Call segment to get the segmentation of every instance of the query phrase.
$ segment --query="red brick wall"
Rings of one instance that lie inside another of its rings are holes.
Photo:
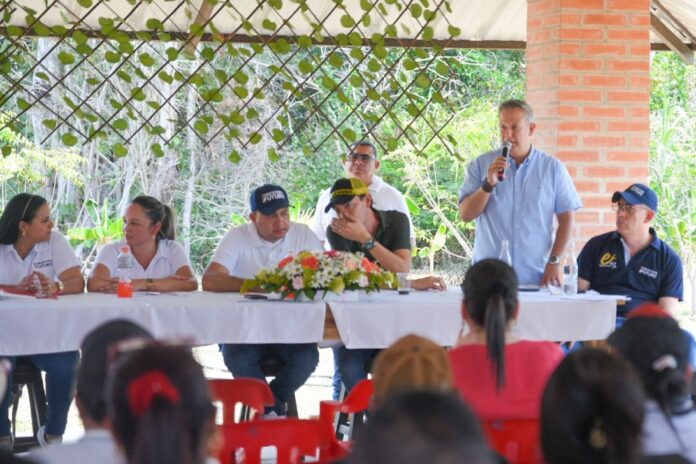
[[[610,194],[635,182],[647,182],[648,172],[649,137],[650,0],[528,0],[527,71],[527,99],[535,110],[537,125],[536,145],[559,157],[566,165],[583,200],[584,207],[576,216],[576,241],[579,246],[592,236],[613,228],[615,215],[610,207]]]

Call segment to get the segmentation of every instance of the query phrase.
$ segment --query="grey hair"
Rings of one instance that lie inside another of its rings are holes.
[[[534,122],[534,113],[532,107],[526,101],[518,99],[510,99],[501,103],[498,108],[499,115],[503,110],[514,109],[520,109],[524,111],[526,120],[529,124]]]

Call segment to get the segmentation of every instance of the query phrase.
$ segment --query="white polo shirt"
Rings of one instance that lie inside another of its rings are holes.
[[[415,232],[410,214],[404,197],[400,192],[377,176],[373,176],[372,184],[367,188],[373,199],[373,208],[384,211],[395,210],[403,213],[408,217],[410,229],[410,238],[413,243],[415,240]],[[320,240],[326,241],[326,229],[330,224],[332,219],[336,218],[336,213],[333,208],[327,213],[323,212],[330,201],[330,188],[321,192],[316,208],[314,219],[312,225],[312,230]]]
[[[58,281],[61,273],[73,267],[80,267],[81,263],[70,246],[66,238],[58,232],[53,231],[49,240],[37,243],[23,260],[12,244],[6,245],[0,245],[0,284],[7,285],[16,285],[25,277],[34,271],[38,271],[54,281]]]
[[[133,257],[133,267],[131,273],[131,279],[138,279],[149,278],[154,279],[165,278],[174,275],[178,269],[184,266],[190,266],[190,262],[182,245],[177,242],[165,239],[161,239],[158,243],[157,252],[145,270]],[[97,264],[102,264],[108,268],[111,276],[115,278],[118,274],[117,267],[117,259],[121,248],[127,245],[126,239],[123,239],[119,241],[110,243],[102,247],[98,253],[92,273],[92,275]]]
[[[274,268],[286,256],[305,250],[312,251],[323,250],[322,244],[308,226],[292,222],[286,236],[275,242],[268,242],[260,237],[254,224],[250,223],[234,228],[227,232],[220,242],[211,261],[224,266],[232,276],[245,279],[253,278],[261,268]]]

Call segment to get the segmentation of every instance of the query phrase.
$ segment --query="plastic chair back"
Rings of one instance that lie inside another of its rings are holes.
[[[261,380],[252,378],[237,378],[233,379],[209,379],[208,382],[214,400],[221,402],[223,411],[223,424],[230,424],[235,423],[235,406],[242,403],[243,407],[241,420],[247,420],[254,419],[263,414],[265,407],[274,405],[275,401],[271,390],[267,383]],[[249,413],[249,409],[253,409],[253,414]]]
[[[340,438],[346,440],[351,440],[354,432],[359,428],[362,423],[363,418],[361,412],[365,411],[369,408],[371,399],[374,391],[374,385],[372,379],[364,379],[357,383],[342,402],[329,400],[320,401],[320,420],[324,422],[330,428],[334,431],[336,438]],[[354,414],[348,426],[345,423],[349,414]],[[349,442],[344,446],[349,447]]]
[[[224,445],[218,457],[221,464],[229,464],[241,462],[248,464],[261,464],[261,450],[265,447],[275,447],[277,451],[277,464],[292,464],[302,462],[303,456],[316,456],[318,451],[319,460],[315,462],[325,463],[346,457],[345,451],[337,446],[331,430],[322,421],[315,419],[304,420],[293,418],[286,419],[253,421],[234,424],[225,424],[219,427],[224,439]]]
[[[483,427],[491,447],[508,460],[510,464],[532,464],[536,463],[541,464],[544,462],[540,442],[540,422],[538,418],[532,419],[507,419],[487,421],[483,423]]]

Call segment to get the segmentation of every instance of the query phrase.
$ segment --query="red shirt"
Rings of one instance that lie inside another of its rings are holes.
[[[495,378],[485,345],[463,345],[449,351],[455,385],[463,399],[472,407],[481,420],[535,418],[540,416],[541,397],[549,377],[563,357],[563,352],[557,344],[550,342],[520,341],[506,345],[505,356],[505,382],[501,389],[497,391]]]

